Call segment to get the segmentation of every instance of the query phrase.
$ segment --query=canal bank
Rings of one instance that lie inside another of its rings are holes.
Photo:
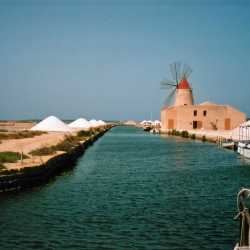
[[[113,126],[110,126],[98,132],[84,141],[80,143],[69,151],[71,152],[66,152],[60,151],[53,155],[35,157],[39,160],[36,162],[34,158],[32,159],[28,159],[25,163],[20,160],[17,164],[6,164],[6,168],[0,171],[0,192],[11,191],[34,186],[42,183],[47,181],[54,176],[60,173],[69,168],[74,167],[76,162],[77,158],[84,154],[85,150],[95,142],[100,137],[109,130]]]
[[[200,130],[184,130],[186,131],[187,131],[189,135],[194,135],[194,138],[197,139],[202,140],[205,138],[206,141],[217,143],[222,143],[220,142],[228,140],[232,140],[236,141],[239,140],[239,136],[237,136],[233,135],[231,131],[221,130],[207,130],[204,129]],[[167,134],[171,133],[172,130],[166,129],[160,129],[160,133],[163,134]],[[183,130],[182,130],[178,132],[182,132]]]

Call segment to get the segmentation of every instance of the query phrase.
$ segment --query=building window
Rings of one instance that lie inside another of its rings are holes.
[[[203,116],[206,116],[207,112],[205,109],[203,112]]]
[[[194,116],[197,116],[197,110],[194,110]]]

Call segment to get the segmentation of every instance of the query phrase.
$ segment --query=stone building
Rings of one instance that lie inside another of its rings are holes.
[[[162,108],[161,113],[161,128],[164,129],[174,130],[172,129],[181,130],[203,129],[210,130],[214,129],[223,130],[232,130],[239,126],[239,124],[246,122],[246,114],[228,105],[217,105],[211,102],[205,102],[199,105],[194,105],[193,90],[191,89],[185,76],[184,76],[182,80],[178,86],[176,90],[175,102],[173,106],[167,107]]]

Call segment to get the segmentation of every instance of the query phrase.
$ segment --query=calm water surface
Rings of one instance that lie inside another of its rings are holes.
[[[136,127],[120,127],[113,128],[86,150],[85,154],[79,159],[76,167],[54,178],[49,183],[17,193],[0,195],[0,223],[1,227],[0,240],[0,249],[193,249],[233,249],[237,241],[238,220],[233,220],[237,213],[236,200],[237,190],[240,186],[250,188],[250,163],[238,156],[236,152],[224,149],[215,144],[164,135],[158,135],[147,133]]]

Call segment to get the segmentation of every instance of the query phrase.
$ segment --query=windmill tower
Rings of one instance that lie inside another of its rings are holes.
[[[175,101],[174,106],[181,105],[194,105],[193,94],[192,88],[190,86],[187,80],[187,79],[192,72],[193,71],[191,67],[187,64],[185,63],[182,70],[182,73],[180,73],[181,65],[181,61],[170,64],[170,67],[174,81],[169,80],[165,78],[160,82],[161,86],[160,89],[165,89],[174,88],[170,94],[168,96],[164,102],[164,105],[167,107],[170,103],[175,94]]]

